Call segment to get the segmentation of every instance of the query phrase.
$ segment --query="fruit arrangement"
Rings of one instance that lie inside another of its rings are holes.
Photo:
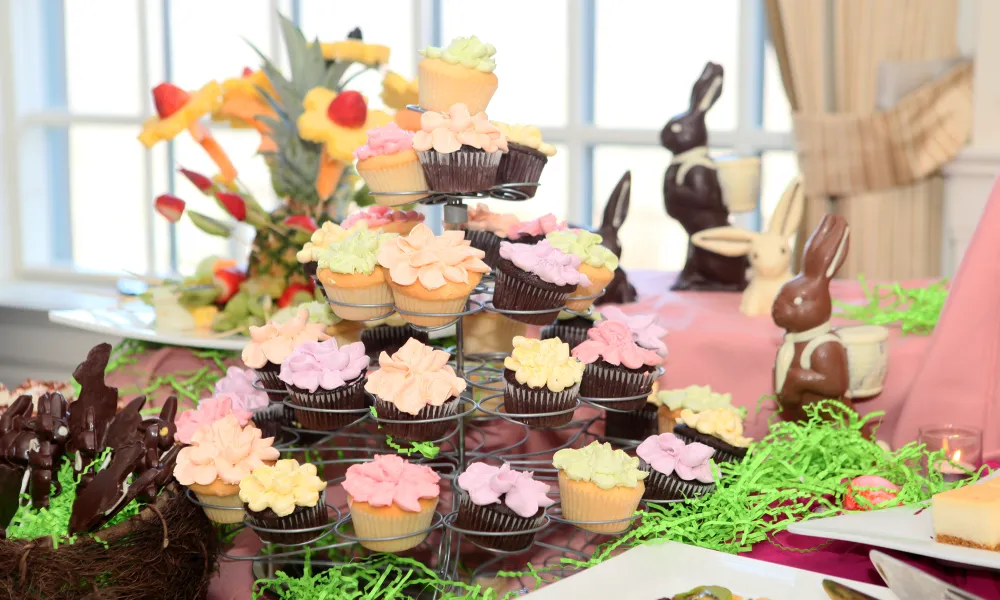
[[[350,81],[365,71],[383,71],[389,56],[389,47],[365,43],[359,30],[352,31],[345,40],[331,43],[309,42],[289,20],[280,18],[290,68],[287,76],[263,54],[260,70],[245,68],[241,76],[220,82],[211,81],[197,90],[185,90],[165,81],[151,90],[156,114],[146,121],[138,138],[147,149],[186,133],[202,147],[219,170],[213,177],[182,168],[180,172],[209,200],[217,204],[233,221],[227,222],[189,208],[184,199],[172,194],[159,195],[153,204],[157,212],[173,224],[185,217],[205,234],[227,238],[235,234],[239,222],[253,227],[254,237],[244,268],[235,262],[206,259],[193,276],[163,283],[178,295],[178,302],[195,316],[196,322],[221,334],[262,322],[272,311],[314,299],[314,286],[303,273],[295,255],[314,231],[328,221],[339,222],[352,204],[362,206],[373,203],[352,165],[354,149],[365,143],[367,130],[394,121],[402,127],[413,127],[418,121],[405,105],[416,103],[417,85],[395,73],[385,70],[381,99],[387,108],[395,110],[395,115],[369,107],[367,97],[346,88]],[[239,181],[236,168],[203,121],[208,120],[256,130],[262,137],[258,151],[270,169],[272,187],[281,199],[275,209],[267,211]]]

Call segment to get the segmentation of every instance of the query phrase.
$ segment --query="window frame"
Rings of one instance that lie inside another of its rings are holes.
[[[0,227],[6,219],[10,261],[0,257],[0,276],[9,273],[14,279],[84,283],[113,283],[120,275],[88,272],[55,264],[28,266],[24,262],[21,231],[22,211],[31,210],[20,196],[22,164],[19,150],[26,132],[45,127],[66,131],[65,140],[72,125],[134,126],[137,130],[152,109],[149,43],[139,43],[141,115],[125,116],[73,113],[67,110],[18,111],[14,97],[16,41],[10,34],[25,23],[13,23],[14,15],[47,33],[46,53],[58,57],[63,71],[46,76],[52,81],[62,81],[62,98],[65,103],[64,0],[46,0],[28,8],[22,5],[15,9],[12,0],[0,0],[0,36],[0,63],[0,131],[7,130],[0,153],[0,173],[4,174],[0,197]],[[545,140],[568,147],[568,221],[590,226],[596,200],[593,178],[595,148],[602,145],[659,146],[659,125],[649,129],[624,129],[600,127],[594,124],[596,0],[568,0],[568,102],[566,126],[541,128]],[[710,131],[709,138],[713,147],[725,147],[740,155],[758,155],[771,150],[792,150],[791,133],[766,130],[764,125],[766,21],[763,0],[738,0],[740,15],[737,85],[726,88],[737,95],[737,128],[727,131]],[[441,0],[414,0],[411,4],[411,19],[416,46],[441,45],[442,7]],[[65,177],[49,179],[63,182],[62,194],[54,195],[46,211],[63,231],[53,230],[42,238],[63,240],[59,251],[72,253],[68,151],[63,149]],[[159,67],[169,82],[171,73],[170,0],[137,2],[139,40],[150,40],[150,10],[161,11],[164,61]],[[296,23],[302,21],[300,0],[269,0],[269,55],[280,58],[283,50],[276,13],[288,14]],[[176,171],[173,143],[167,145],[165,164],[157,165],[152,152],[144,152],[145,175],[142,192],[150,200],[159,193],[173,193],[173,177],[167,177],[167,189],[153,189],[158,170]],[[151,201],[146,203],[148,271],[157,272],[164,264],[161,254],[164,244],[155,235],[156,217]],[[173,224],[166,244],[169,256],[165,264],[172,270],[177,264],[176,235]],[[740,226],[758,230],[761,220],[759,206],[756,212],[737,217]],[[429,219],[433,222],[439,207],[429,207]],[[40,167],[51,171],[51,163]]]

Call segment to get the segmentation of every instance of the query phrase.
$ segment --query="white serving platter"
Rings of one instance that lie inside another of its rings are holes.
[[[608,600],[657,600],[685,592],[699,586],[712,585],[721,586],[744,598],[767,598],[771,600],[830,600],[822,586],[823,579],[830,579],[881,600],[896,600],[896,596],[886,588],[823,575],[803,570],[673,542],[640,546],[597,566],[583,571],[525,596],[531,600]]]

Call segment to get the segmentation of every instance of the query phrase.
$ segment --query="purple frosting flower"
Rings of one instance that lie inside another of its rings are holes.
[[[521,269],[536,275],[546,282],[561,286],[568,285],[578,285],[587,286],[591,283],[587,276],[577,270],[581,263],[581,258],[564,252],[550,246],[548,241],[544,240],[535,245],[519,244],[513,244],[509,242],[501,242],[499,253],[502,258],[509,260],[516,266]]]
[[[708,446],[697,442],[687,444],[671,432],[647,437],[636,449],[637,456],[647,463],[658,472],[667,475],[674,473],[683,480],[688,481],[695,479],[703,483],[712,483],[714,480],[709,461],[715,450]]]
[[[369,366],[369,358],[362,343],[358,342],[339,347],[334,338],[321,342],[306,342],[296,347],[288,358],[282,363],[279,378],[287,384],[313,392],[320,388],[324,390],[334,390],[359,377]]]
[[[253,383],[259,376],[252,370],[232,366],[227,369],[226,374],[223,378],[216,382],[213,395],[227,395],[233,397],[233,407],[252,412],[258,409],[265,407],[269,404],[269,399],[266,393],[253,387]]]
[[[521,517],[528,518],[536,514],[538,510],[553,505],[554,501],[546,495],[550,487],[543,482],[534,479],[532,472],[513,471],[506,462],[498,467],[479,462],[470,464],[465,472],[459,475],[458,487],[468,493],[471,501],[480,506],[502,502]]]
[[[667,330],[659,324],[656,316],[647,314],[637,315],[627,315],[619,307],[609,306],[601,308],[600,313],[605,320],[621,322],[631,330],[635,343],[640,347],[655,351],[661,357],[667,357],[667,347],[662,338],[667,335]]]

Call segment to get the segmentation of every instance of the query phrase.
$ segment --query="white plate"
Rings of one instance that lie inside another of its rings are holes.
[[[896,600],[896,596],[887,588],[836,578],[776,564],[672,542],[637,547],[613,559],[553,584],[526,596],[532,600],[657,600],[688,591],[698,586],[711,585],[722,586],[745,598],[767,598],[771,600],[830,600],[822,587],[823,579],[831,579],[881,600]]]
[[[928,501],[925,511],[919,506],[898,507],[868,512],[860,512],[794,523],[789,526],[789,532],[801,535],[847,541],[901,551],[961,564],[1000,570],[1000,553],[939,543],[934,540],[932,517]],[[997,476],[993,474],[980,482]]]
[[[130,302],[120,306],[103,309],[62,310],[49,312],[49,318],[51,322],[112,337],[135,339],[154,343],[186,347],[235,351],[241,351],[250,339],[245,336],[231,336],[224,338],[214,338],[208,334],[196,333],[160,332],[154,327],[155,315],[151,307],[140,302]],[[456,329],[452,326],[442,330],[429,332],[430,339],[438,339],[454,335]]]

